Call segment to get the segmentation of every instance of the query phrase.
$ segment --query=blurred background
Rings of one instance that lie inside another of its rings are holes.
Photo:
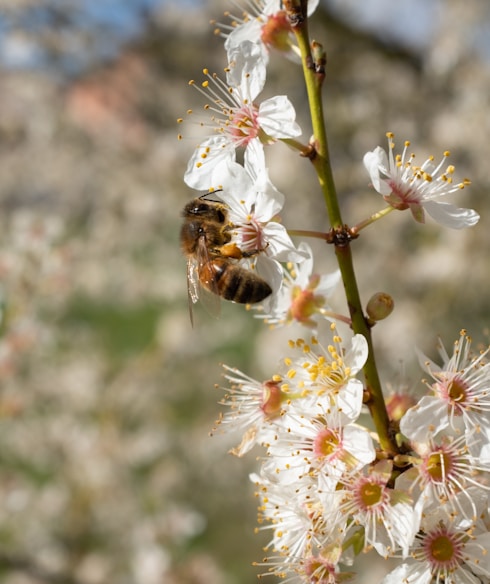
[[[219,73],[226,64],[221,38],[215,36],[209,19],[226,20],[222,14],[232,3],[147,0],[0,0],[0,299],[2,309],[0,363],[0,581],[9,584],[249,584],[258,572],[250,563],[261,558],[268,534],[254,535],[256,504],[247,475],[258,466],[254,454],[241,461],[226,454],[240,436],[207,436],[219,411],[221,363],[240,368],[258,379],[270,377],[295,330],[269,330],[238,306],[224,304],[219,321],[197,308],[195,329],[189,323],[185,268],[178,241],[181,208],[194,195],[181,179],[198,137],[191,124],[177,127],[176,119],[204,102],[186,82],[201,78],[203,66]],[[438,334],[449,348],[464,326],[478,342],[486,342],[490,309],[488,257],[490,216],[488,162],[490,127],[490,4],[476,0],[404,0],[322,1],[311,25],[313,37],[324,44],[328,55],[325,102],[332,161],[345,220],[352,225],[384,206],[380,196],[370,191],[362,160],[365,152],[386,143],[385,131],[393,131],[400,146],[409,138],[419,161],[450,148],[458,182],[467,176],[473,183],[453,200],[458,205],[477,209],[483,217],[474,229],[462,231],[416,225],[408,214],[396,213],[365,231],[353,246],[363,300],[380,289],[395,296],[395,313],[373,331],[384,383],[394,383],[402,367],[416,386],[421,376],[413,353],[416,346],[433,357]],[[288,197],[282,220],[290,228],[327,230],[326,215],[310,163],[278,144],[266,152],[273,182]],[[306,141],[311,131],[299,68],[272,55],[264,97],[286,93],[295,104]],[[332,249],[313,242],[318,272],[335,269]],[[363,584],[380,582],[382,567],[359,576]],[[334,307],[346,313],[340,292]]]

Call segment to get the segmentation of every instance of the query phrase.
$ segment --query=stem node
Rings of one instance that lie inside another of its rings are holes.
[[[337,248],[344,248],[348,246],[351,241],[357,238],[360,235],[356,233],[352,233],[351,229],[345,224],[337,227],[332,227],[327,233],[326,238],[326,242],[330,244],[334,244]]]
[[[306,22],[307,16],[307,0],[283,0],[283,6],[291,26],[292,30],[299,28]]]

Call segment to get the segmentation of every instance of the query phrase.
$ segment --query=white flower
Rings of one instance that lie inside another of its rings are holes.
[[[355,377],[365,364],[368,354],[368,345],[364,336],[360,334],[354,335],[346,349],[342,344],[342,340],[336,333],[333,322],[331,326],[333,333],[332,343],[324,348],[314,336],[309,344],[302,339],[290,343],[291,348],[300,354],[284,359],[287,369],[283,376],[286,382],[283,386],[284,390],[293,395],[301,395],[305,409],[311,407],[315,408],[317,403],[324,402],[326,410],[335,405],[347,416],[352,412],[358,412],[359,396],[363,390],[362,382]]]
[[[227,13],[233,24],[216,23],[218,28],[216,32],[226,36],[225,47],[228,53],[244,42],[251,41],[259,46],[265,62],[267,62],[270,49],[279,51],[292,58],[298,58],[297,49],[294,43],[294,37],[286,13],[282,8],[282,2],[278,0],[248,0],[245,8],[240,10],[240,15],[234,15]],[[319,4],[319,0],[308,0],[308,16],[312,15]]]
[[[413,163],[415,154],[408,154],[409,141],[405,142],[405,146],[402,154],[394,156],[393,151],[394,147],[393,134],[388,132],[389,158],[384,150],[378,146],[374,151],[366,153],[364,157],[364,164],[371,178],[373,186],[393,208],[401,210],[410,209],[415,219],[421,223],[425,223],[425,210],[437,222],[447,227],[458,229],[475,225],[479,219],[478,213],[470,209],[458,208],[451,204],[438,200],[470,184],[467,178],[457,185],[453,183],[454,166],[450,165],[443,170],[444,163],[450,152],[445,152],[443,157],[439,164],[435,165],[433,157],[429,157],[420,167]]]
[[[254,101],[263,88],[265,81],[265,66],[260,57],[259,50],[253,43],[245,42],[231,52],[231,59],[227,74],[227,84],[216,75],[210,75],[205,68],[204,72],[208,79],[198,88],[212,102],[204,107],[212,115],[200,124],[211,129],[211,134],[200,143],[189,161],[184,177],[185,182],[191,187],[203,191],[209,190],[213,170],[220,161],[234,161],[236,147],[247,147],[254,142],[270,143],[277,140],[298,137],[301,133],[301,129],[295,120],[296,114],[293,106],[286,96],[278,96],[267,99],[258,105]]]
[[[412,506],[410,497],[403,491],[389,487],[388,483],[391,479],[392,469],[392,462],[385,460],[378,463],[367,472],[354,472],[343,477],[341,490],[336,489],[335,494],[341,498],[338,507],[345,515],[353,518],[352,529],[355,531],[359,525],[364,526],[364,547],[373,546],[379,554],[385,557],[392,554],[399,546],[405,557],[418,529],[419,522],[417,514]]]
[[[280,289],[271,302],[267,312],[254,315],[270,324],[277,325],[285,325],[295,321],[307,326],[315,327],[320,319],[326,318],[332,320],[332,315],[327,303],[328,299],[333,293],[341,278],[340,270],[336,270],[330,274],[324,275],[313,274],[313,254],[310,246],[306,242],[301,242],[298,247],[298,251],[305,253],[306,259],[300,263],[292,263],[284,273],[284,278]],[[263,310],[263,306],[259,306],[258,310]]]
[[[279,221],[278,215],[284,203],[284,197],[274,186],[269,179],[262,146],[258,141],[249,146],[245,154],[244,166],[230,160],[220,163],[212,175],[213,184],[219,186],[220,192],[216,191],[216,195],[228,206],[232,240],[256,270],[260,276],[268,282],[275,292],[281,287],[283,270],[279,262],[288,261],[302,261],[306,253],[296,249],[286,229]]]
[[[421,527],[411,551],[412,560],[400,565],[383,579],[382,584],[399,584],[403,582],[414,584],[448,583],[455,584],[477,584],[490,581],[490,555],[488,551],[490,544],[490,534],[481,522],[471,523],[467,520],[468,513],[454,513],[455,507],[438,503],[424,513],[422,517]],[[469,496],[474,499],[479,513],[483,511],[482,499],[473,493]],[[467,503],[461,492],[462,501],[455,508],[463,506]]]
[[[283,484],[292,482],[296,483],[305,475],[316,478],[321,489],[334,490],[339,478],[344,472],[361,468],[374,460],[376,455],[372,439],[367,430],[354,424],[361,411],[362,401],[362,387],[358,399],[358,410],[352,409],[347,416],[343,410],[339,410],[335,405],[327,410],[320,403],[315,410],[304,411],[301,406],[301,400],[293,401],[288,412],[287,431],[278,432],[268,449],[264,470]]]
[[[437,442],[431,437],[425,442],[418,442],[413,444],[415,454],[410,457],[413,466],[397,478],[397,487],[404,488],[408,491],[420,493],[418,505],[424,507],[433,502],[446,502],[450,506],[458,504],[461,499],[458,494],[462,492],[464,497],[474,487],[485,490],[488,483],[490,466],[469,453],[465,435],[455,439],[445,435]],[[473,503],[470,498],[467,503],[472,517],[476,512]]]
[[[262,475],[253,474],[250,478],[258,488],[257,494],[261,500],[259,508],[259,521],[262,529],[273,529],[273,537],[268,547],[282,555],[282,570],[287,569],[289,564],[294,562],[305,554],[310,552],[312,546],[320,546],[325,539],[335,530],[344,528],[344,524],[340,524],[332,521],[327,525],[320,502],[316,494],[316,488],[310,477],[306,475],[295,484],[286,485],[273,481]]]
[[[226,372],[225,377],[231,384],[230,388],[225,388],[227,393],[220,403],[230,409],[216,422],[216,427],[226,430],[243,432],[241,443],[237,448],[233,449],[232,453],[238,456],[242,456],[252,449],[255,444],[259,444],[270,437],[276,430],[276,424],[281,422],[281,418],[284,406],[288,397],[281,389],[281,379],[278,377],[262,382],[257,381],[238,370],[224,365]]]
[[[450,357],[440,341],[438,347],[439,353],[442,359],[442,365],[438,365],[421,354],[421,363],[434,381],[430,386],[433,395],[423,397],[417,405],[409,409],[402,418],[400,427],[404,435],[415,441],[425,441],[429,435],[434,436],[449,427],[456,432],[466,432],[474,441],[477,437],[482,443],[486,443],[489,437],[481,431],[488,426],[488,417],[490,413],[490,363],[485,361],[490,349],[476,355],[471,355],[471,339],[464,330],[460,332],[461,338],[455,342],[452,356]]]

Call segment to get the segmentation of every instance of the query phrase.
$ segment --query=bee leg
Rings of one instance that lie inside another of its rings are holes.
[[[219,248],[219,252],[221,256],[229,258],[238,259],[245,257],[247,257],[238,246],[234,243],[227,243]]]

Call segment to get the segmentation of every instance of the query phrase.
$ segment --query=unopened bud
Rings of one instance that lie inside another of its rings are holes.
[[[316,73],[320,75],[325,75],[325,67],[327,59],[326,57],[326,53],[322,45],[316,41],[312,41],[311,46],[312,57],[315,70],[315,74]]]
[[[373,323],[384,319],[390,315],[394,308],[394,300],[389,294],[382,292],[378,292],[373,295],[368,302],[366,309],[367,314],[369,318]]]
[[[269,380],[262,383],[262,403],[261,408],[264,414],[271,419],[280,415],[282,402],[284,397],[284,394],[281,389],[279,383],[272,380]]]

